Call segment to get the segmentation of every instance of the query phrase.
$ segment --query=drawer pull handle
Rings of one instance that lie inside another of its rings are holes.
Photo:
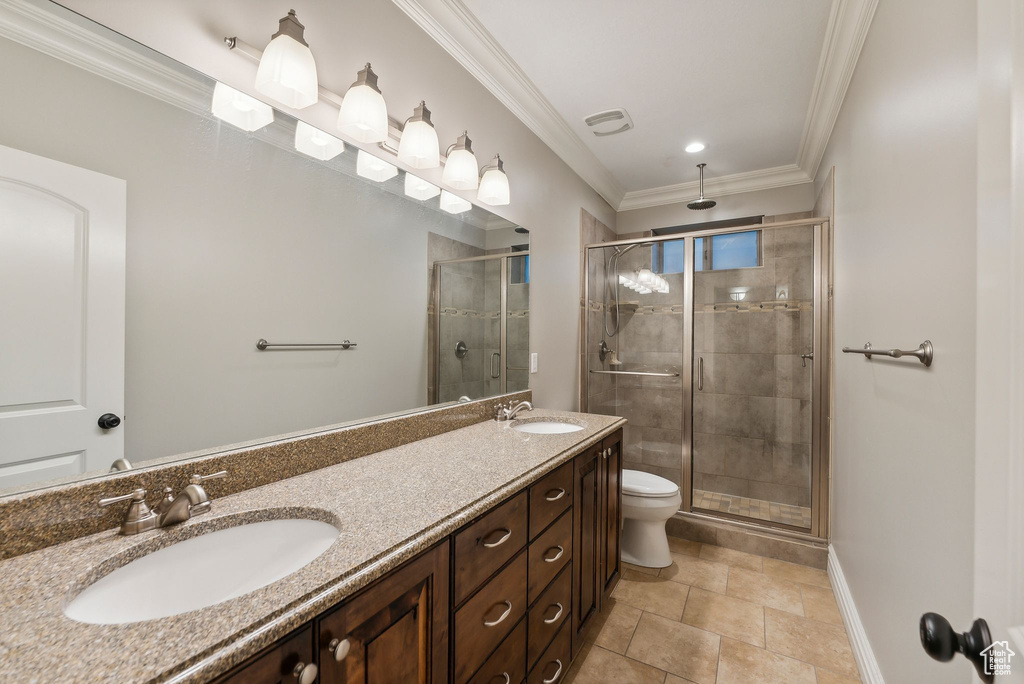
[[[341,662],[346,658],[350,651],[351,643],[348,638],[341,640],[335,638],[330,641],[328,647],[329,651],[333,653],[334,658],[337,662]]]
[[[500,678],[504,678],[502,684],[510,684],[511,680],[509,674],[506,672],[504,672],[499,675],[492,677],[490,681],[494,681]]]
[[[553,624],[562,616],[564,609],[563,605],[559,601],[552,606],[557,606],[558,609],[556,614],[552,617],[548,619],[544,619],[543,622],[546,624]]]
[[[488,627],[492,627],[496,626],[504,621],[508,617],[512,610],[513,606],[511,602],[506,600],[504,603],[507,607],[503,614],[496,620],[492,621],[483,621],[484,626]]]
[[[488,548],[493,548],[499,546],[504,543],[510,538],[512,534],[512,530],[508,528],[499,528],[498,530],[494,530],[491,534],[499,531],[504,530],[505,534],[498,541],[494,542],[481,542],[483,547]]]
[[[292,672],[294,678],[298,680],[299,684],[312,684],[315,680],[319,671],[315,664],[307,664],[300,662],[298,662]]]
[[[551,678],[542,680],[543,684],[552,684],[558,680],[560,676],[562,669],[562,663],[560,659],[556,659],[555,662],[558,666],[556,671]]]
[[[544,561],[548,563],[552,563],[557,561],[563,556],[564,552],[564,548],[560,545],[548,549],[548,551],[555,549],[557,549],[557,553],[551,558],[544,557]]]
[[[566,491],[562,488],[554,489],[548,491],[545,497],[546,501],[552,502],[556,501],[560,499],[566,495]]]

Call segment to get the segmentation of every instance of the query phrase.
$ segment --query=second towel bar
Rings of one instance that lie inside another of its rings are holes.
[[[917,349],[913,350],[887,349],[873,349],[870,342],[866,343],[863,349],[859,349],[847,347],[842,348],[842,353],[856,353],[863,354],[869,359],[874,355],[885,356],[893,358],[901,358],[905,356],[911,356],[916,357],[924,366],[930,366],[934,357],[934,351],[932,343],[926,339]]]
[[[347,340],[341,342],[317,343],[270,343],[266,340],[261,338],[256,344],[256,348],[261,351],[276,347],[285,348],[322,349],[335,347],[347,350],[358,345]]]
[[[595,370],[590,370],[590,373],[597,374],[623,375],[640,376],[667,377],[679,377],[679,372],[671,373],[640,371],[617,371]]]

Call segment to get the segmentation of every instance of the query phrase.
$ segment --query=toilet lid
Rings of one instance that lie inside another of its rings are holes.
[[[676,484],[666,479],[647,472],[632,470],[623,470],[623,476],[622,489],[624,494],[643,497],[669,497],[678,493],[679,489]]]

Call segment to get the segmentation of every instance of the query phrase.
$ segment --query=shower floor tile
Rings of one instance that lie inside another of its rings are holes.
[[[693,489],[693,507],[702,509],[729,513],[762,520],[805,528],[811,528],[811,512],[810,508],[772,502],[716,492]]]

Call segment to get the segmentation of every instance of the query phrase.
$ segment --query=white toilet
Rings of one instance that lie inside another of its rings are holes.
[[[682,501],[679,487],[669,480],[643,471],[623,470],[622,492],[623,526],[621,545],[623,561],[643,567],[660,568],[672,565],[665,527],[666,523],[679,509]]]

